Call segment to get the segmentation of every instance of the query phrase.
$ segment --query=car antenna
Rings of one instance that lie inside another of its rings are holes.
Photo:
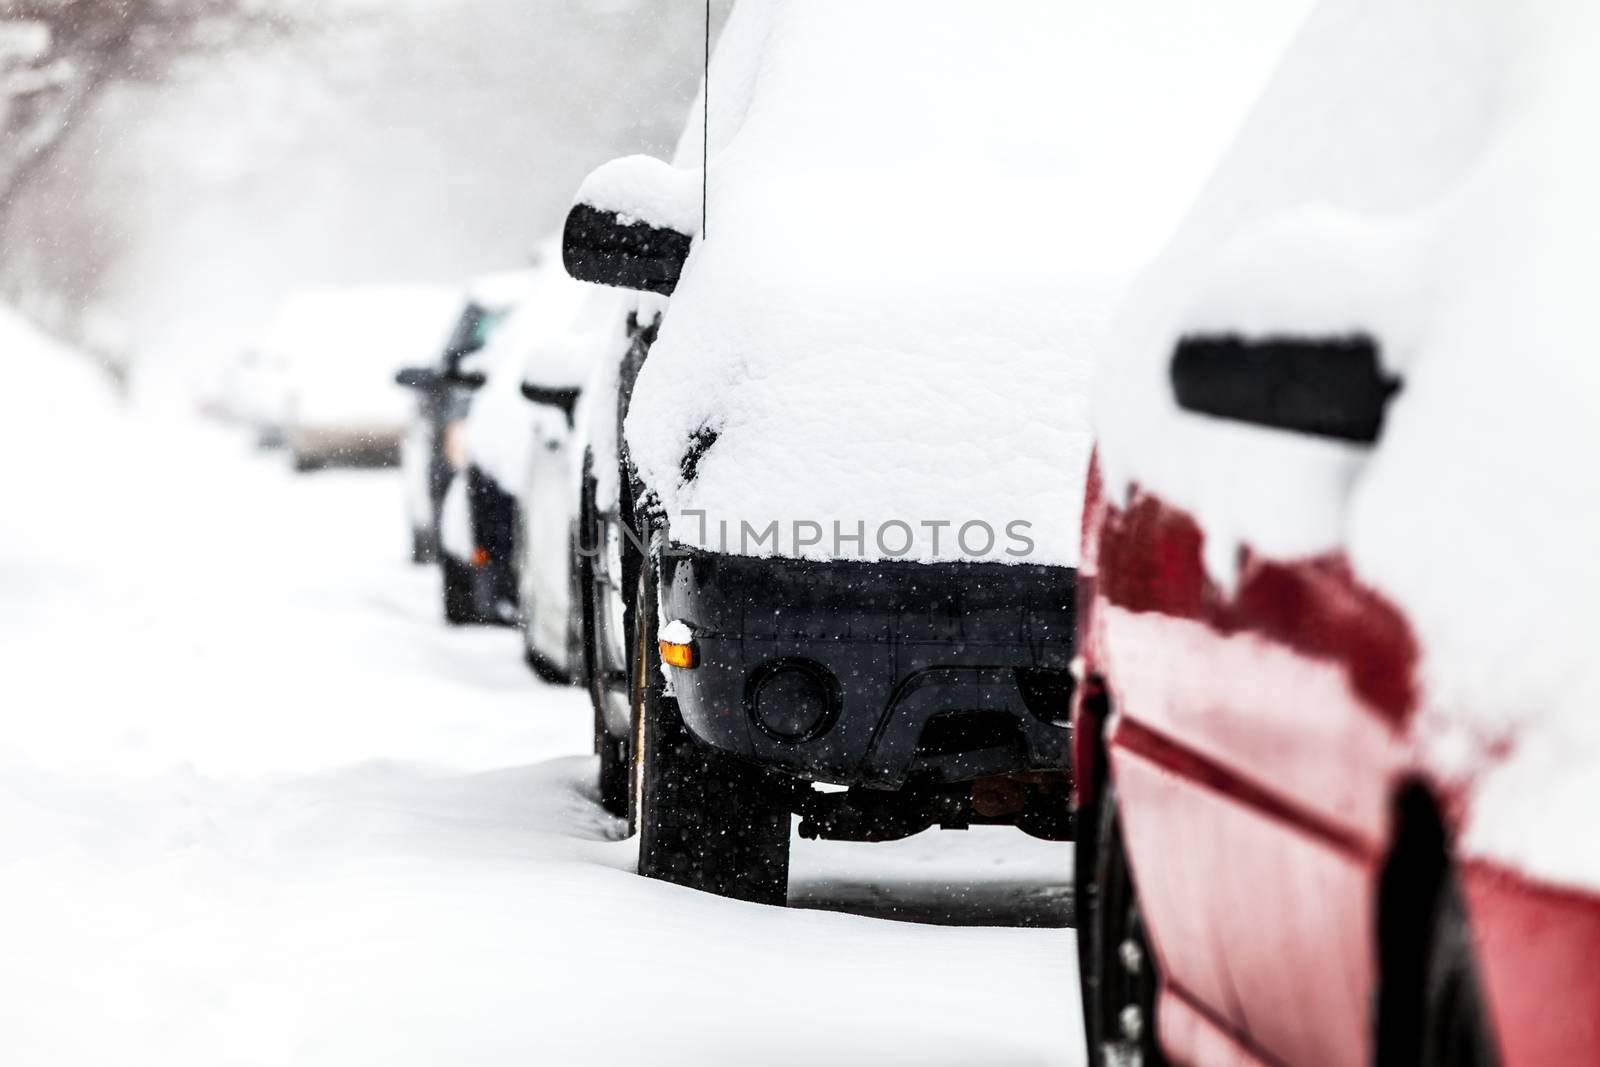
[[[709,130],[709,98],[710,84],[709,77],[711,22],[711,0],[705,0],[705,11],[704,77],[702,94],[703,100],[702,173],[702,226],[701,233],[702,241],[706,238],[707,230],[708,198]]]

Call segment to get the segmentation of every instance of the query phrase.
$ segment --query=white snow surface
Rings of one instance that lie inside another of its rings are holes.
[[[706,538],[691,521],[673,525],[675,538],[715,548],[719,523],[781,524],[780,555],[885,556],[869,531],[865,548],[794,545],[794,521],[873,530],[898,519],[914,531],[907,559],[955,558],[929,522],[1031,523],[1032,563],[1076,564],[1082,486],[1090,440],[1087,392],[1113,306],[1136,269],[1160,246],[1208,172],[1301,15],[1303,3],[1257,0],[1188,5],[1150,0],[1104,5],[1021,0],[993,6],[958,0],[747,0],[730,17],[711,67],[709,210],[633,399],[625,430],[631,455],[670,516],[704,510]],[[641,202],[674,197],[700,159],[699,110],[686,123],[678,182],[663,182]],[[705,428],[719,435],[687,484],[680,467],[691,438]],[[1012,561],[1003,535],[985,557]]]
[[[693,640],[693,631],[685,621],[678,619],[672,619],[659,628],[659,639],[665,642],[679,644],[690,644]]]
[[[87,361],[41,340],[0,309],[0,438],[15,506],[0,525],[0,886],[0,998],[8,1005],[1,1058],[9,1067],[244,1065],[663,1064],[1071,1064],[1083,1062],[1070,930],[924,926],[867,916],[953,907],[971,919],[1055,905],[1070,877],[1070,849],[1009,833],[927,834],[893,845],[795,844],[792,909],[765,908],[705,896],[632,875],[635,846],[593,802],[590,710],[580,690],[541,686],[523,667],[516,633],[442,626],[435,569],[410,567],[395,473],[337,471],[301,478],[219,430],[119,410]]]
[[[1580,0],[1514,6],[1487,0],[1325,0],[1313,15],[1192,213],[1129,301],[1096,394],[1098,435],[1108,488],[1117,493],[1136,482],[1199,517],[1213,574],[1227,585],[1241,544],[1285,560],[1344,549],[1360,576],[1402,608],[1422,646],[1424,758],[1445,781],[1477,783],[1461,847],[1543,879],[1600,889],[1600,851],[1590,821],[1600,806],[1600,665],[1591,648],[1600,629],[1600,419],[1600,321],[1593,295],[1600,284],[1600,85],[1591,60],[1600,44],[1600,8]],[[1256,334],[1369,331],[1379,342],[1385,364],[1404,381],[1374,453],[1179,413],[1170,395],[1166,367],[1176,337],[1195,328]]]
[[[688,234],[698,233],[701,228],[702,192],[701,172],[681,170],[653,157],[635,155],[612,160],[597,168],[585,178],[576,196],[576,201],[602,210],[616,212],[624,224],[638,223]]]
[[[374,286],[306,291],[290,297],[280,309],[261,346],[268,357],[280,360],[287,369],[290,420],[301,425],[402,424],[414,405],[414,394],[393,382],[394,372],[404,367],[435,360],[460,310],[460,296],[448,287],[416,286]]]
[[[440,545],[446,555],[460,562],[470,561],[474,554],[475,540],[473,532],[467,478],[457,473],[450,481],[441,504],[440,519]]]

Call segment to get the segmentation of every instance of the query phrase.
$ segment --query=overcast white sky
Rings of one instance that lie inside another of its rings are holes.
[[[285,293],[297,287],[347,283],[458,280],[480,271],[520,265],[540,237],[558,225],[573,191],[587,170],[617,153],[668,153],[700,80],[704,8],[675,0],[338,0],[358,13],[286,43],[191,61],[160,85],[119,85],[106,92],[16,207],[11,220],[11,271],[24,269],[123,321],[145,358],[173,364],[230,353]]]

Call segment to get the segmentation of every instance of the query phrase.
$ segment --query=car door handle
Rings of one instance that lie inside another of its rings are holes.
[[[1179,340],[1170,363],[1170,376],[1176,402],[1185,411],[1282,430],[1364,444],[1378,440],[1389,401],[1401,388],[1401,380],[1383,371],[1376,341],[1366,334],[1248,339],[1238,334],[1189,335]]]

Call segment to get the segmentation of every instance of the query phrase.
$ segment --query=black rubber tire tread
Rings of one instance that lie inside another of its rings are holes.
[[[571,678],[555,664],[532,647],[531,640],[524,631],[524,661],[531,673],[541,681],[553,685],[567,685],[571,683]]]
[[[1461,888],[1453,870],[1446,870],[1435,902],[1422,990],[1421,1067],[1498,1067],[1500,1059],[1492,1034],[1478,976],[1472,933]]]
[[[619,818],[629,818],[629,791],[632,770],[628,742],[614,739],[602,731],[596,739],[599,762],[598,780],[600,804],[608,813]]]
[[[1113,987],[1113,969],[1121,968],[1118,946],[1126,932],[1116,918],[1137,911],[1138,895],[1127,860],[1114,785],[1108,782],[1104,786],[1098,808],[1099,821],[1095,836],[1094,898],[1091,918],[1080,920],[1079,937],[1090,936],[1090,965],[1093,970],[1092,993],[1084,1013],[1090,1065],[1097,1067],[1113,1067],[1117,1061],[1106,1056],[1106,1034],[1114,1024],[1115,1005],[1107,1003],[1107,991]],[[1149,983],[1151,994],[1144,1006],[1144,1027],[1138,1055],[1142,1067],[1164,1067],[1166,1061],[1157,1043],[1154,992],[1160,982],[1153,976]],[[1144,965],[1154,976],[1156,962],[1142,933]]]
[[[473,576],[470,566],[444,555],[440,561],[442,582],[444,619],[452,625],[469,625],[480,624],[484,621],[476,609],[474,602]]]
[[[413,528],[411,535],[411,559],[414,564],[427,564],[435,562],[437,558],[437,550],[433,536],[426,531]]]
[[[1075,810],[1077,832],[1074,839],[1074,920],[1082,1019],[1088,1048],[1098,1048],[1099,1034],[1096,1024],[1098,975],[1093,963],[1093,933],[1097,919],[1098,888],[1096,878],[1099,854],[1098,850],[1100,811],[1098,805],[1090,804]],[[1105,800],[1102,786],[1101,800]]]

